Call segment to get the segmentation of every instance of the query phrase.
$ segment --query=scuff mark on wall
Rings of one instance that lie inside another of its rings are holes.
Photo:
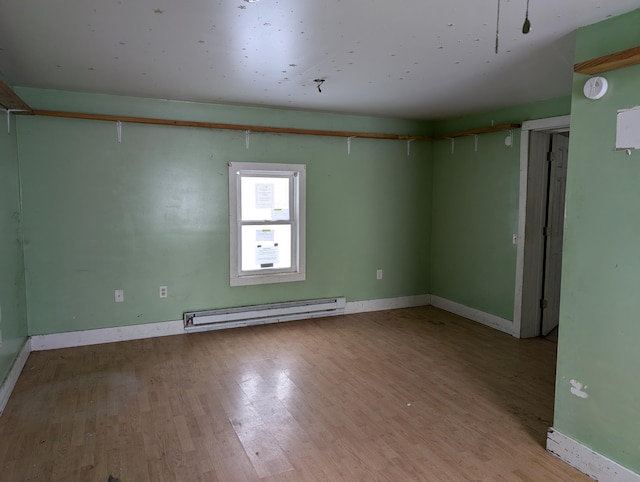
[[[580,398],[584,399],[588,398],[588,393],[586,393],[587,385],[582,385],[584,384],[574,379],[573,379],[569,381],[572,386],[570,390],[572,394]]]

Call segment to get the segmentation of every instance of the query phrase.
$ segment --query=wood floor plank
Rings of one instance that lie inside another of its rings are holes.
[[[176,336],[32,353],[0,420],[0,479],[11,481],[34,480],[103,481],[111,474],[124,482],[193,481],[263,481],[267,482],[363,480],[396,481],[402,480],[579,481],[589,479],[544,450],[546,431],[553,419],[555,344],[545,339],[520,340],[432,307],[420,307]]]

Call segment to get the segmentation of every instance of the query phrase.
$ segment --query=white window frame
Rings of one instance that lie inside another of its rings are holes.
[[[304,281],[306,276],[306,166],[301,164],[254,163],[245,162],[229,162],[229,208],[230,230],[230,286],[241,286],[298,281]],[[241,221],[241,179],[246,176],[251,177],[288,177],[292,180],[289,199],[290,213],[290,219],[281,223],[291,225],[291,268],[285,269],[266,268],[255,271],[242,271],[242,225],[277,224],[281,222],[272,220],[256,221]]]

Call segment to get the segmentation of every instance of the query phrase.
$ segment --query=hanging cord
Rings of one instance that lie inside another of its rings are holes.
[[[497,17],[496,30],[495,49],[495,53],[497,54],[499,50],[499,30],[500,10],[500,1],[502,0],[498,0]]]
[[[530,31],[531,27],[531,23],[528,17],[529,4],[529,0],[527,0],[526,7],[525,19],[523,24],[522,31],[523,34],[528,34]]]

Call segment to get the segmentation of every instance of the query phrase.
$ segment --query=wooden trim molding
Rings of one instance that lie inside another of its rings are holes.
[[[640,46],[622,51],[574,64],[574,72],[584,74],[593,75],[634,65],[640,64]]]
[[[21,111],[25,113],[43,116],[95,120],[175,126],[259,132],[338,137],[344,137],[397,140],[430,140],[430,136],[414,135],[405,135],[381,133],[333,131],[323,130],[247,125],[206,122],[124,116],[44,110],[33,110],[4,82],[0,81],[0,105],[6,109]]]
[[[441,135],[434,137],[435,140],[449,139],[468,136],[496,132],[513,129],[520,128],[522,124],[516,123],[507,123],[509,124],[504,124],[462,131]]]
[[[434,137],[422,135],[408,135],[381,133],[333,131],[326,130],[279,127],[219,123],[209,122],[126,116],[46,110],[32,109],[4,83],[0,80],[0,104],[7,109],[16,110],[22,110],[29,114],[52,117],[134,123],[160,125],[217,129],[272,133],[338,137],[397,140],[404,140],[408,141],[421,140],[446,139],[468,136],[519,128],[521,124],[512,123],[467,130]]]
[[[408,135],[381,133],[333,131],[325,130],[279,127],[233,124],[141,117],[59,111],[32,109],[4,83],[0,80],[0,104],[7,109],[24,111],[29,114],[52,117],[134,123],[160,125],[217,129],[272,133],[338,137],[397,140],[405,140],[409,141],[420,140],[448,139],[520,128],[522,124],[514,123],[504,124],[456,132],[434,137],[422,135]]]
[[[32,112],[30,107],[6,84],[0,80],[0,105],[5,109],[9,110],[24,111],[20,113],[30,114]]]
[[[219,123],[151,118],[83,113],[45,110],[33,110],[33,114],[43,116],[108,121],[118,121],[132,123],[189,127],[193,127],[213,129],[235,130],[259,132],[322,136],[400,140],[428,140],[429,136],[418,136],[378,133],[333,131],[308,129],[246,125]]]

